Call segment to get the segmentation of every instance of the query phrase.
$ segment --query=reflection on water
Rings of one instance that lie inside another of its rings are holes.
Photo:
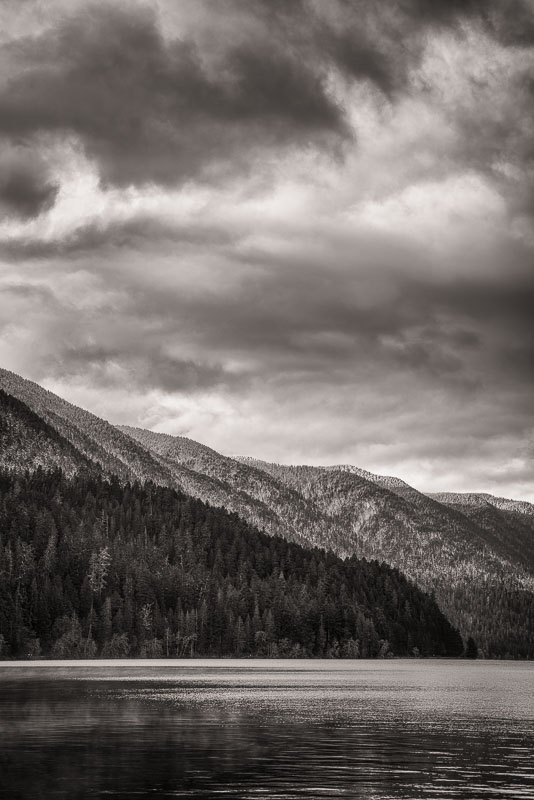
[[[145,797],[318,798],[338,796],[363,799],[424,798],[534,798],[534,665],[513,663],[391,661],[387,662],[245,661],[164,662],[3,665],[0,669],[0,797],[12,800],[23,798]]]

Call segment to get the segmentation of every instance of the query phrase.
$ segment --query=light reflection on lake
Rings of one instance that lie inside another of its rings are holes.
[[[336,797],[371,799],[526,798],[534,798],[534,665],[525,663],[393,660],[389,661],[223,661],[44,662],[0,665],[0,796],[9,800],[22,798],[147,797],[315,798]]]

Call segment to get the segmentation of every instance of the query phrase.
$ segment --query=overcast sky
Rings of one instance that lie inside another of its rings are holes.
[[[113,421],[188,436],[229,454],[245,454],[286,463],[349,464],[402,477],[423,490],[481,491],[534,500],[534,8],[531,0],[203,0],[120,1],[89,3],[85,0],[2,0],[0,16],[0,364]]]

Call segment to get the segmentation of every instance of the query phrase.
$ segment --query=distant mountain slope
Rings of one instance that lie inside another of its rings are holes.
[[[500,572],[499,565],[516,568],[520,566],[517,562],[518,555],[504,543],[489,538],[486,530],[475,525],[462,507],[442,503],[418,491],[400,479],[377,475],[353,466],[313,467],[272,464],[247,458],[242,460],[250,466],[254,465],[300,492],[303,496],[312,498],[322,511],[343,524],[347,534],[364,555],[373,557],[378,541],[385,555],[391,558],[396,545],[387,528],[389,522],[402,526],[411,534],[403,540],[403,556],[412,569],[418,572],[418,578],[424,575],[429,564],[428,557],[435,547],[440,553],[444,539],[465,549],[464,555],[485,560],[487,567]],[[529,571],[534,569],[534,559],[526,559]],[[377,523],[381,531],[376,530]]]
[[[440,493],[429,496],[444,505],[461,513],[475,523],[477,527],[485,532],[486,538],[495,548],[508,553],[520,564],[531,570],[534,563],[534,505],[524,501],[516,501],[485,494],[464,494]]]
[[[400,568],[421,586],[435,592],[440,604],[463,632],[473,633],[487,653],[520,652],[534,656],[534,560],[527,544],[528,530],[501,514],[501,525],[496,529],[464,513],[464,509],[442,504],[418,491],[399,479],[377,476],[355,467],[341,466],[328,468],[271,464],[248,458],[239,458],[243,463],[261,469],[308,498],[344,532],[344,538],[337,534],[343,548],[362,557],[379,559]]]
[[[489,505],[501,510],[525,515],[534,518],[534,505],[526,501],[521,501],[494,496],[486,493],[435,493],[427,495],[437,501],[444,504],[466,508],[478,506],[479,507]]]
[[[497,536],[458,509],[424,495],[398,478],[379,476],[353,466],[325,468],[280,466],[245,457],[229,458],[186,438],[123,427],[122,429],[171,465],[188,467],[221,482],[222,495],[205,497],[202,486],[188,485],[188,491],[217,505],[224,505],[265,530],[293,540],[326,547],[345,557],[352,554],[389,563],[401,569],[427,590],[434,591],[442,606],[464,633],[475,635],[487,652],[534,654],[534,627],[531,617],[534,598],[534,560],[527,556],[527,549],[516,546],[513,531]]]
[[[189,439],[120,425],[120,430],[132,437],[158,457],[176,477],[187,492],[214,505],[222,506],[237,513],[250,522],[273,535],[278,534],[289,540],[330,548],[344,556],[349,555],[349,551],[344,551],[337,526],[309,500],[304,500],[299,493],[261,470],[220,454],[208,447]]]

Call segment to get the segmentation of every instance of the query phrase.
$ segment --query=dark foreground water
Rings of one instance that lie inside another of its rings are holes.
[[[310,661],[54,662],[0,665],[0,797],[5,800],[96,797],[125,798],[331,798],[462,798],[534,798],[534,665],[507,662],[397,661]]]

